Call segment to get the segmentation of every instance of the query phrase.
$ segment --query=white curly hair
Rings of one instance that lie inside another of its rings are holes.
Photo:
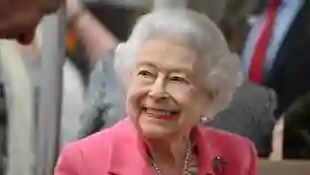
[[[242,72],[240,68],[240,64],[239,57],[235,54],[231,53],[225,40],[222,34],[215,24],[206,16],[188,9],[175,8],[177,9],[168,9],[155,11],[142,16],[137,22],[128,40],[117,47],[115,55],[114,67],[121,79],[125,80],[129,74],[129,72],[135,63],[136,55],[141,46],[146,40],[154,38],[175,39],[183,43],[190,48],[197,52],[206,63],[205,85],[208,90],[211,91],[215,107],[217,108],[215,112],[216,113],[228,107],[236,88],[240,86],[243,80]]]

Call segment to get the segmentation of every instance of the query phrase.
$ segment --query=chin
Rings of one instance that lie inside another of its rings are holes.
[[[146,115],[142,113],[135,118],[135,123],[137,124],[137,128],[139,128],[142,135],[147,138],[163,138],[168,137],[177,133],[178,133],[179,129],[178,122],[177,120],[167,121],[165,120],[155,119]]]
[[[143,128],[142,126],[141,131],[143,136],[147,138],[161,138],[166,136],[167,134],[164,133],[164,132],[157,129],[153,129]]]
[[[141,131],[143,136],[147,138],[163,138],[168,137],[174,133],[175,133],[174,131],[168,128],[161,126],[149,124],[147,124],[143,123],[145,124],[140,125]]]

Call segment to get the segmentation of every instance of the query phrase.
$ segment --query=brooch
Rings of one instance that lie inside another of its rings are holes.
[[[213,161],[213,169],[215,173],[217,173],[222,174],[224,171],[224,166],[228,163],[226,159],[225,161],[225,158],[218,156],[214,158]]]

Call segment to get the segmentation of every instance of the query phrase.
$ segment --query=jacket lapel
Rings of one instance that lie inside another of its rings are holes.
[[[148,163],[148,159],[145,147],[143,141],[139,135],[135,128],[129,119],[125,119],[123,127],[123,131],[118,134],[122,134],[121,140],[115,142],[113,149],[116,149],[111,151],[110,159],[111,161],[110,168],[108,174],[111,175],[126,175],[130,174],[141,175],[153,175],[154,173],[150,167]],[[198,175],[227,175],[224,170],[225,170],[225,165],[223,164],[216,168],[215,162],[216,158],[223,158],[218,149],[219,146],[214,137],[211,132],[206,132],[201,130],[205,130],[205,126],[199,126],[193,129],[193,134],[197,144],[198,160],[198,168],[199,170]],[[212,130],[212,128],[209,129]]]
[[[205,126],[199,126],[196,128],[194,128],[193,133],[194,136],[197,144],[198,162],[198,175],[222,175],[224,174],[219,174],[216,170],[214,166],[214,161],[216,157],[221,157],[221,156],[218,149],[217,148],[215,141],[209,133],[210,132],[203,132],[201,128]]]
[[[122,127],[122,131],[119,132],[123,136],[117,137],[122,140],[118,140],[113,147],[116,150],[111,150],[111,156],[110,160],[111,160],[110,168],[108,173],[111,175],[126,175],[130,174],[139,175],[152,175],[151,169],[149,167],[147,159],[147,155],[142,141],[139,137],[138,133],[133,125],[130,120],[126,118]]]

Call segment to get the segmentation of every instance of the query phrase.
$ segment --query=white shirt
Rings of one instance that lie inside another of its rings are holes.
[[[282,0],[282,3],[279,8],[277,12],[275,23],[273,30],[272,36],[269,43],[269,47],[267,49],[264,65],[264,73],[266,76],[271,69],[275,60],[277,53],[279,50],[280,46],[297,14],[303,4],[303,0]],[[266,12],[257,17],[257,21],[254,23],[246,41],[244,49],[241,55],[242,61],[242,67],[246,77],[248,76],[249,70],[251,66],[251,60],[257,43],[266,22],[266,16],[267,18]]]

